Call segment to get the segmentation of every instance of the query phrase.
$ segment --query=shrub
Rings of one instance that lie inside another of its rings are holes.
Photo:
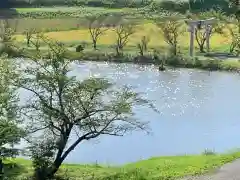
[[[82,52],[84,50],[84,46],[82,45],[78,45],[76,48],[76,52]]]
[[[205,155],[215,155],[216,154],[213,150],[207,149],[205,149],[203,153]]]

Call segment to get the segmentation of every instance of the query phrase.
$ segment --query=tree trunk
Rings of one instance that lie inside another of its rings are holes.
[[[204,44],[199,44],[199,49],[201,53],[202,53],[206,52],[204,50]]]
[[[30,38],[28,38],[27,41],[27,45],[29,48],[30,44]]]
[[[118,46],[116,46],[116,55],[119,56],[120,56],[120,51]]]
[[[61,158],[59,158],[55,160],[53,166],[51,167],[47,176],[47,179],[53,179],[56,173],[59,169],[59,168],[61,165],[63,161]]]
[[[3,175],[4,174],[3,171],[3,163],[1,158],[0,161],[0,180],[2,180],[4,178]]]
[[[173,49],[173,53],[176,57],[177,53],[177,46],[178,45],[174,44]]]
[[[93,40],[93,46],[94,50],[97,50],[97,44],[96,40]]]
[[[144,51],[142,46],[140,44],[139,47],[139,52],[140,56],[144,56]]]

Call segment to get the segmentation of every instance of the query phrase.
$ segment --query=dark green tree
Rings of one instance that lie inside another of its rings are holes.
[[[20,123],[19,118],[18,110],[19,110],[17,105],[18,101],[18,98],[16,94],[16,90],[12,85],[12,79],[17,79],[17,77],[15,73],[14,74],[13,64],[11,61],[3,57],[2,57],[0,61],[0,161],[1,163],[3,159],[8,157],[12,157],[16,156],[19,152],[19,150],[13,147],[16,144],[20,141],[24,134],[23,130],[17,125]]]

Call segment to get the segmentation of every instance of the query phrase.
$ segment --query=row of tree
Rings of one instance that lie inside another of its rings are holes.
[[[240,34],[240,21],[238,15],[230,16],[226,16],[222,11],[210,10],[212,11],[195,14],[188,13],[185,17],[177,13],[167,13],[161,17],[150,16],[146,17],[150,19],[157,25],[159,32],[163,37],[165,42],[169,45],[169,52],[174,55],[177,55],[180,51],[180,46],[179,39],[186,31],[187,27],[184,21],[186,18],[191,19],[199,20],[200,19],[207,19],[211,17],[216,17],[216,22],[212,26],[210,33],[210,37],[214,34],[220,34],[229,38],[230,41],[229,50],[230,53],[239,54]],[[124,47],[126,47],[130,37],[137,31],[141,28],[130,20],[126,20],[121,16],[110,16],[102,14],[96,15],[91,15],[86,17],[88,28],[92,42],[93,49],[96,50],[98,49],[98,43],[100,38],[110,30],[114,31],[116,35],[116,40],[114,45],[112,46],[115,50],[117,57],[123,54]],[[42,37],[44,32],[38,31],[34,28],[29,28],[24,32],[26,40],[27,46],[33,46],[37,51],[40,49],[42,42]],[[14,44],[15,40],[13,35],[16,30],[18,23],[15,23],[15,27],[10,27],[10,23],[6,20],[3,24],[2,29],[1,39],[5,42],[6,45],[11,46]],[[195,39],[199,47],[200,52],[205,53],[205,48],[207,36],[205,28],[198,27],[195,32]],[[136,46],[138,48],[140,56],[144,56],[148,51],[148,46],[151,39],[147,36],[143,36],[139,42]],[[81,44],[75,50],[79,52],[83,50],[85,45]],[[6,48],[7,51],[11,51],[13,48]]]
[[[170,52],[175,56],[179,51],[179,45],[180,47],[179,39],[186,31],[187,27],[184,21],[185,18],[199,20],[207,19],[211,17],[216,17],[216,22],[212,25],[210,33],[210,37],[214,34],[219,34],[223,36],[229,37],[231,40],[229,48],[229,52],[238,54],[239,50],[240,22],[237,16],[233,16],[227,17],[222,11],[210,10],[212,11],[195,14],[187,14],[186,16],[182,16],[177,13],[169,13],[164,16],[160,17],[146,17],[154,21],[153,22],[157,25],[159,32],[163,37],[165,42],[169,45]],[[100,14],[101,15],[92,15],[86,17],[88,28],[92,42],[93,49],[96,50],[98,49],[98,45],[99,39],[111,29],[115,32],[116,36],[116,42],[113,46],[118,56],[122,54],[124,49],[129,41],[129,39],[140,27],[133,22],[125,19],[119,16],[108,16]],[[37,32],[34,28],[30,28],[24,32],[26,39],[27,45],[29,46],[32,44],[38,51],[41,44],[40,40],[42,32]],[[195,32],[195,39],[199,47],[200,52],[204,53],[206,43],[207,35],[206,31],[204,27],[198,27]],[[137,45],[136,45],[139,50],[140,55],[143,56],[147,52],[150,39],[148,36],[143,36]],[[78,51],[85,49],[82,44]]]

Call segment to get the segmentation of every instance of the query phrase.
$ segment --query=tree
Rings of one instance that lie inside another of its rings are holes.
[[[122,54],[123,50],[124,46],[125,47],[129,40],[130,36],[134,34],[135,32],[135,26],[129,22],[123,21],[121,23],[114,28],[114,30],[116,33],[116,43],[115,45],[116,53],[118,56]]]
[[[13,45],[13,43],[15,39],[13,36],[14,34],[14,30],[11,28],[8,20],[3,20],[1,24],[0,34],[0,38],[3,44],[4,48],[3,47],[5,53],[5,50],[10,49]]]
[[[207,12],[202,12],[195,16],[196,15],[192,16],[191,15],[192,19],[201,20],[207,19],[211,17],[211,18],[214,17],[216,18],[216,22],[213,23],[210,28],[209,34],[209,38],[211,38],[213,34],[218,33],[218,34],[222,34],[223,33],[224,25],[221,21],[223,20],[223,16],[225,16],[225,15],[222,11],[216,10],[211,10]],[[203,53],[205,52],[205,46],[207,38],[207,33],[205,27],[202,27],[195,29],[195,38],[197,43],[199,47],[200,52]]]
[[[24,32],[27,42],[27,44],[28,48],[30,45],[31,39],[32,39],[34,34],[36,33],[36,29],[34,28],[28,28],[30,29],[26,29]]]
[[[103,135],[122,136],[127,133],[134,130],[147,130],[147,123],[138,120],[134,118],[133,106],[148,105],[153,108],[150,102],[142,98],[128,87],[116,88],[108,80],[100,78],[91,78],[80,81],[76,77],[68,75],[74,62],[64,58],[66,50],[62,45],[49,41],[48,44],[50,51],[50,58],[42,60],[38,59],[30,59],[28,65],[25,66],[24,72],[18,82],[17,86],[29,91],[33,96],[23,108],[28,116],[30,120],[28,129],[32,132],[38,132],[43,135],[40,137],[41,141],[37,141],[34,137],[29,137],[29,142],[34,141],[32,157],[36,164],[42,164],[40,168],[35,168],[35,172],[37,180],[45,180],[53,177],[67,156],[80,144],[84,141],[90,140]],[[71,138],[74,141],[71,145],[69,139],[74,132],[76,134],[75,139]],[[36,157],[41,159],[36,161]]]
[[[238,32],[240,35],[240,7],[239,9],[240,4],[239,0],[229,0],[229,6],[233,8],[234,10],[234,18],[236,19],[236,23],[238,27]]]
[[[223,31],[222,34],[223,35],[227,37],[227,38],[231,40],[230,45],[229,52],[232,53],[236,53],[238,56],[240,53],[240,42],[239,21],[233,16],[228,17],[224,16],[223,18],[225,25],[224,23],[225,29],[228,31]]]
[[[15,88],[11,85],[12,79],[16,79],[18,77],[17,76],[14,72],[14,67],[12,62],[8,59],[4,57],[1,57],[0,64],[0,167],[2,167],[2,162],[3,158],[9,157],[13,157],[19,153],[19,149],[13,148],[13,144],[14,145],[20,141],[21,137],[23,137],[24,133],[23,130],[17,125],[21,123],[20,122],[18,118],[18,108],[17,104],[18,98],[16,94],[16,88]],[[1,168],[0,171],[1,173]]]
[[[188,4],[189,12],[193,11],[192,10],[192,4],[193,4],[197,2],[199,2],[203,4],[204,2],[204,0],[188,0]]]
[[[177,55],[177,48],[179,41],[179,36],[183,34],[184,32],[183,26],[183,22],[179,20],[178,14],[169,14],[169,16],[155,19],[155,22],[163,36],[166,43],[170,45],[170,49],[172,54],[175,55]]]
[[[240,33],[239,35],[238,30],[235,29],[238,29],[230,26],[227,26],[227,28],[231,37],[231,42],[229,50],[230,53],[236,53],[238,56],[240,53]]]
[[[148,49],[148,44],[150,40],[150,38],[146,36],[143,36],[141,39],[140,43],[137,44],[137,46],[139,50],[140,55],[143,56],[144,56],[144,54]]]
[[[13,29],[10,22],[11,21],[6,19],[6,20],[1,21],[0,34],[0,42],[2,42],[2,48],[0,49],[0,53],[5,53],[9,56],[13,56],[17,54],[19,54],[19,51],[20,53],[22,49],[15,43],[15,39],[14,34],[16,32],[17,22],[19,21],[15,21],[15,25]]]
[[[37,32],[35,36],[30,39],[31,44],[34,46],[36,51],[39,51],[40,50],[42,39],[43,41],[45,37],[44,37],[43,33],[39,32]]]
[[[88,21],[88,27],[91,37],[93,45],[94,50],[98,49],[97,48],[97,42],[102,35],[109,29],[105,27],[104,26],[104,21],[106,18],[106,16],[104,15],[91,15],[86,17]]]

